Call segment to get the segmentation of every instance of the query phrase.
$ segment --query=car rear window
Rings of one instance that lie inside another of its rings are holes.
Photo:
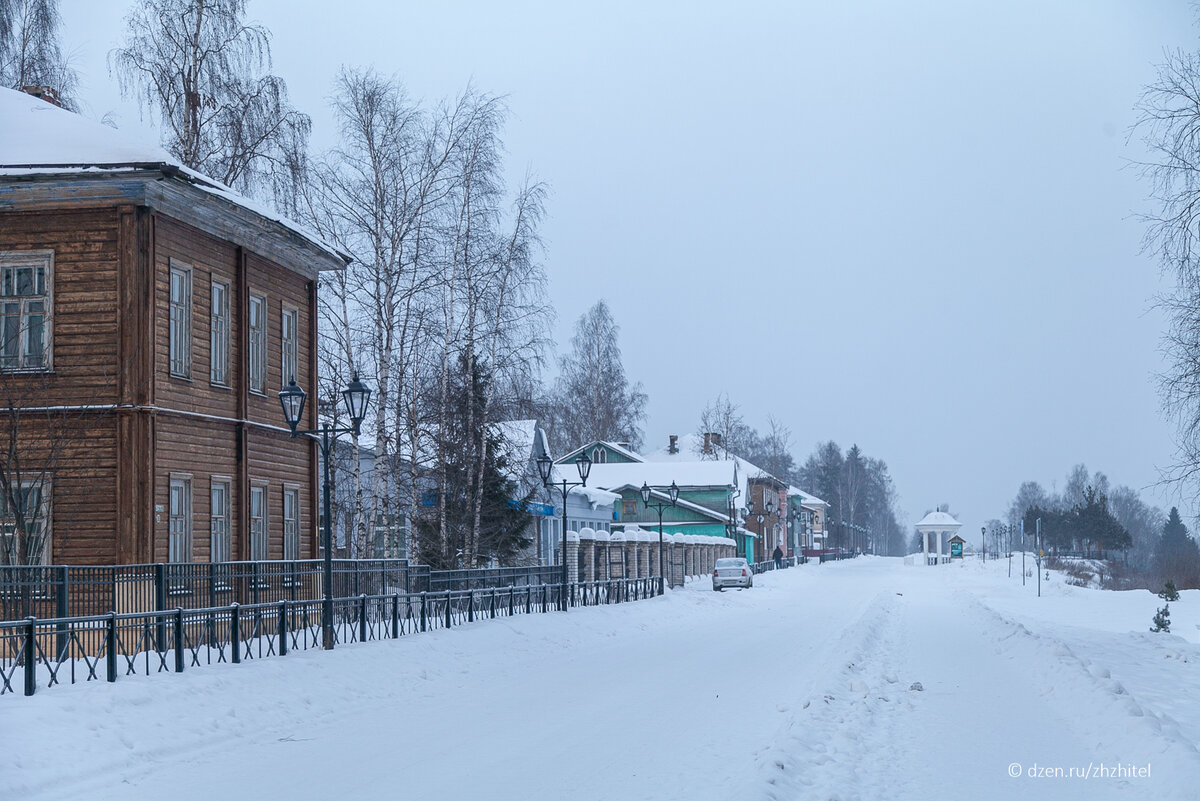
[[[719,568],[724,567],[734,567],[743,565],[746,560],[739,558],[720,558],[715,562],[715,567]]]

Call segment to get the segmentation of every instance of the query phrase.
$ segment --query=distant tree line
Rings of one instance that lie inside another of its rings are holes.
[[[1025,547],[1032,550],[1037,521],[1040,517],[1043,548],[1049,553],[1078,553],[1097,558],[1120,558],[1121,564],[1129,569],[1121,577],[1126,585],[1156,588],[1166,579],[1173,579],[1180,588],[1200,588],[1200,551],[1174,507],[1168,514],[1144,502],[1136,491],[1126,486],[1111,487],[1108,477],[1102,472],[1090,473],[1085,465],[1079,464],[1071,470],[1061,492],[1049,492],[1036,481],[1023,482],[1009,508],[1006,521],[1017,530],[1024,524]]]

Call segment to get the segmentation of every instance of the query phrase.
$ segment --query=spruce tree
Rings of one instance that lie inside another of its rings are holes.
[[[1165,582],[1163,589],[1158,594],[1160,598],[1166,601],[1178,601],[1180,596],[1173,580],[1169,579]]]
[[[1162,533],[1155,557],[1155,569],[1160,576],[1171,576],[1177,586],[1186,589],[1200,587],[1200,548],[1188,532],[1187,528],[1183,523],[1177,508],[1172,507]]]

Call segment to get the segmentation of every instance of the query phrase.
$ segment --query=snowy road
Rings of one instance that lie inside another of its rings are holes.
[[[1195,798],[1200,756],[1193,743],[1200,728],[1200,648],[1194,644],[1200,591],[1173,607],[1176,629],[1192,639],[1142,633],[1157,601],[1147,593],[1101,593],[1054,584],[1040,600],[998,565],[958,565],[945,569],[905,568],[898,560],[864,559],[759,576],[753,591],[712,593],[703,582],[649,602],[484,623],[407,639],[219,668],[90,687],[55,688],[32,698],[0,698],[0,796],[32,798],[244,797],[306,799],[353,797],[475,799],[790,799]],[[1039,768],[1083,771],[1149,765],[1150,778],[1030,777]]]

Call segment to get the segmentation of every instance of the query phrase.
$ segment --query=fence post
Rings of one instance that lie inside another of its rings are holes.
[[[447,629],[452,627],[451,611],[452,607],[452,590],[446,590],[445,625]]]
[[[116,615],[115,611],[109,611],[106,626],[106,680],[111,683],[116,681],[117,668],[116,653],[117,644],[116,631]]]
[[[183,636],[184,632],[183,625],[183,611],[181,607],[176,607],[174,614],[174,632],[175,672],[179,673],[184,671]]]
[[[496,589],[493,587],[491,591],[490,608],[490,616],[493,620],[496,616]]]
[[[514,586],[510,585],[508,595],[509,593],[508,615],[511,617],[514,613],[514,596],[515,590]]]
[[[282,656],[287,655],[288,644],[287,642],[289,625],[288,618],[288,605],[287,601],[280,601],[278,609],[278,618],[277,623],[279,642],[279,654]]]
[[[473,590],[469,590],[468,597],[468,622],[474,622],[474,610],[475,598]]]
[[[58,575],[58,595],[56,599],[56,617],[65,618],[69,616],[68,602],[70,589],[68,567],[60,565],[57,569]],[[56,643],[56,656],[58,661],[62,661],[69,641],[67,623],[59,623],[56,627],[57,632]]]
[[[29,696],[34,695],[36,688],[36,668],[37,664],[35,630],[36,618],[30,615],[27,619],[24,654],[24,695]]]
[[[162,563],[156,563],[154,572],[155,580],[155,611],[159,612],[166,611],[167,586],[166,577],[166,565]],[[165,650],[166,630],[165,618],[159,617],[156,629],[157,650],[161,653]]]
[[[427,629],[427,593],[423,591],[421,595],[420,631],[424,633]]]
[[[234,601],[230,606],[231,615],[230,626],[231,652],[231,662],[234,664],[239,664],[241,660],[240,647],[240,627],[239,604]]]
[[[360,595],[359,612],[360,617],[359,626],[359,642],[367,642],[367,595],[364,593]]]
[[[260,563],[254,560],[251,564],[251,601],[254,605],[259,603],[260,572]]]
[[[392,615],[392,639],[398,639],[399,635],[399,592],[393,592]]]

